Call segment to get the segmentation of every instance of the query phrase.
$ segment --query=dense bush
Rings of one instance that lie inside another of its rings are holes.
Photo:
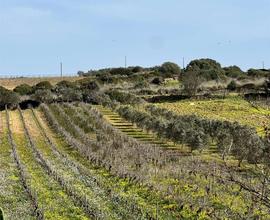
[[[233,80],[228,84],[227,89],[231,91],[235,91],[236,90],[238,86],[236,82]]]
[[[20,100],[19,96],[15,92],[8,90],[5,88],[1,86],[0,87],[0,108],[2,108],[2,109],[7,105],[12,108],[13,107],[18,104]]]
[[[55,86],[54,88],[55,90],[65,88],[76,88],[76,83],[65,80],[58,82]]]
[[[108,90],[110,91],[106,91],[106,93],[109,97],[111,100],[119,102],[123,104],[135,104],[142,103],[143,101],[143,100],[135,95],[129,93],[123,92],[116,90]]]
[[[15,87],[13,91],[19,94],[20,95],[29,95],[33,93],[33,88],[27,84],[22,84],[20,85],[16,87]]]
[[[124,68],[120,67],[121,68],[114,68],[110,70],[110,74],[113,75],[126,75],[128,76],[133,74],[132,70],[128,68]]]
[[[50,91],[52,90],[46,90],[42,89],[40,90],[36,90],[34,94],[32,96],[33,99],[39,102],[44,103],[51,103],[56,99],[55,95]]]
[[[131,68],[133,73],[138,73],[143,71],[143,68],[139,66],[134,66],[136,67],[129,67]]]
[[[251,77],[258,77],[256,78],[264,77],[268,77],[270,76],[270,72],[269,70],[261,69],[250,69],[247,71],[247,75]]]
[[[163,63],[159,69],[159,70],[164,76],[165,77],[173,77],[175,75],[180,75],[181,71],[180,67],[176,64],[171,62],[166,62],[164,63]]]
[[[156,78],[152,79],[151,83],[157,85],[161,85],[164,81],[165,80],[161,77],[154,77]]]
[[[73,88],[64,88],[60,90],[59,90],[57,94],[58,95],[57,100],[63,102],[82,101],[83,100],[83,96],[81,91],[79,90],[77,90]]]
[[[64,80],[56,84],[53,90],[53,91],[57,97],[57,101],[69,102],[74,101],[82,101],[82,94],[78,87],[75,83],[67,81]]]
[[[34,86],[33,87],[33,92],[37,91],[38,90],[51,90],[53,87],[49,81],[43,81],[38,83]]]
[[[243,77],[247,75],[237,66],[231,66],[223,68],[224,72],[225,70],[225,74],[227,77],[236,78]]]
[[[104,73],[102,74],[98,74],[96,77],[98,78],[96,79],[100,81],[98,82],[105,83],[113,83],[117,82],[117,75],[116,77],[111,75],[110,73]]]
[[[79,80],[78,83],[79,87],[81,88],[79,89],[93,91],[98,91],[100,89],[100,85],[95,81],[91,79],[82,79],[84,80]]]
[[[225,71],[223,70],[221,66],[217,61],[210,59],[197,59],[199,60],[194,60],[189,63],[186,69],[188,71],[196,71],[200,77],[205,79],[206,80],[216,80],[223,79],[225,75]]]

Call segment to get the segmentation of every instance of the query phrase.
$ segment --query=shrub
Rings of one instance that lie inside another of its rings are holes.
[[[270,76],[270,72],[269,70],[261,69],[250,69],[247,71],[247,75],[251,77],[259,77],[257,78],[262,77],[268,77]]]
[[[134,66],[136,67],[132,67],[132,72],[134,73],[138,73],[143,71],[143,68],[139,66]]]
[[[157,85],[161,85],[164,81],[162,77],[156,77],[150,82],[153,84]]]
[[[127,68],[123,68],[121,67],[119,68],[114,68],[110,70],[110,74],[113,75],[125,75],[129,76],[133,74],[132,70]]]
[[[71,88],[63,88],[58,94],[58,101],[67,102],[78,101],[82,101],[83,97],[81,91]]]
[[[237,83],[233,80],[227,85],[227,89],[231,91],[235,91],[237,87]]]
[[[52,92],[50,91],[52,90],[36,90],[34,94],[32,96],[33,99],[39,102],[44,103],[51,103],[53,102],[55,97],[54,96]]]
[[[22,84],[20,85],[15,88],[14,89],[13,91],[21,95],[29,95],[33,93],[33,88],[27,84]]]
[[[163,63],[161,67],[159,69],[160,72],[163,73],[165,77],[172,77],[174,75],[179,75],[181,73],[181,69],[180,68],[177,64],[170,62],[166,62],[164,63]]]
[[[84,79],[79,81],[78,82],[78,83],[81,89],[83,90],[98,91],[100,89],[100,85],[95,81],[94,81],[91,79]]]
[[[59,82],[55,85],[55,88],[75,88],[76,86],[77,85],[73,82],[68,81],[64,80]]]
[[[243,77],[247,75],[237,66],[231,66],[223,68],[224,72],[225,70],[225,74],[227,77],[236,78]]]
[[[182,77],[182,86],[184,87],[184,91],[188,94],[187,95],[191,97],[196,95],[198,91],[199,87],[202,82],[202,78],[199,74],[198,72],[194,71],[187,71],[189,72],[185,72]]]
[[[110,97],[111,100],[119,102],[123,104],[135,104],[142,103],[143,101],[143,100],[135,95],[129,93],[123,92],[121,92],[117,90],[110,90],[105,93]]]
[[[135,82],[134,88],[137,89],[144,89],[149,87],[149,83],[145,80],[142,80],[138,81],[136,84]]]
[[[53,87],[49,81],[43,81],[38,83],[34,86],[33,87],[33,91],[42,90],[51,90]]]
[[[6,89],[6,88],[0,86],[0,108],[2,108],[6,105],[8,105],[8,106],[13,108],[13,107],[19,103],[20,99],[17,93],[14,92]]]
[[[117,82],[117,81],[116,77],[111,75],[111,74],[107,72],[107,73],[98,74],[97,76],[96,76],[98,80],[102,83],[112,83]]]
[[[197,59],[199,60],[194,60],[189,63],[186,69],[188,71],[196,71],[200,77],[205,79],[206,80],[216,80],[223,79],[225,76],[225,72],[221,67],[221,66],[217,61],[210,59]]]

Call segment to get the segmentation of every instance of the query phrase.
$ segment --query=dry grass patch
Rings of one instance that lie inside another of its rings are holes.
[[[71,77],[46,77],[28,78],[6,78],[0,79],[0,85],[8,89],[12,90],[17,86],[23,84],[27,84],[31,86],[32,86],[42,81],[48,81],[53,85],[57,84],[59,82],[64,80],[73,82],[77,80],[83,79],[83,77],[73,76]]]

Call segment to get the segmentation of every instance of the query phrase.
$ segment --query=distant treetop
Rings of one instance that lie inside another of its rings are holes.
[[[221,79],[225,77],[225,71],[222,69],[221,64],[214,60],[210,59],[196,59],[198,60],[194,60],[189,63],[186,69],[186,71],[191,72],[189,71],[194,71],[198,72],[199,76],[207,80],[216,80]]]

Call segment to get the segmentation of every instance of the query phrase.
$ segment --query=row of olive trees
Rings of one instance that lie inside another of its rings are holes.
[[[242,161],[246,159],[251,163],[257,163],[262,162],[262,157],[263,159],[267,148],[266,141],[258,136],[255,129],[250,127],[226,121],[221,121],[201,118],[194,115],[178,115],[168,110],[159,108],[153,105],[149,105],[146,109],[150,113],[139,111],[131,107],[122,107],[118,108],[118,112],[121,116],[130,121],[147,130],[155,131],[159,136],[173,140],[175,142],[188,145],[192,150],[197,149],[202,149],[214,142],[218,145],[218,150],[222,153],[223,158],[228,154],[233,154],[239,161],[239,166]]]

